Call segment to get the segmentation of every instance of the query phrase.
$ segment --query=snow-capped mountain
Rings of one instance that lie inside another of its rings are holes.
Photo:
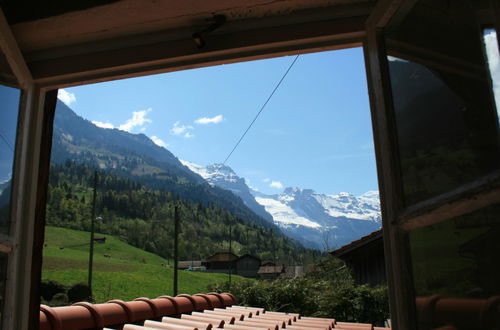
[[[249,188],[244,179],[238,176],[230,167],[219,164],[212,164],[205,167],[181,160],[182,164],[205,179],[209,183],[231,191],[242,199],[246,205],[258,214],[278,225],[286,235],[298,240],[308,247],[319,249],[331,249],[339,247],[374,231],[380,228],[381,222],[379,195],[377,191],[370,191],[358,197],[348,193],[328,195],[318,193],[311,189],[287,188],[280,194],[274,195],[266,195]]]
[[[196,173],[206,180],[208,183],[230,191],[241,198],[245,205],[258,215],[271,222],[273,221],[272,215],[268,213],[262,205],[256,202],[254,196],[250,193],[250,189],[247,185],[244,179],[239,177],[230,167],[219,164],[210,164],[204,167],[184,160],[180,160],[182,164],[188,168],[193,172]]]
[[[267,196],[260,194],[256,197],[257,202],[265,207],[266,211],[270,212],[276,224],[280,226],[285,234],[299,240],[309,247],[315,247],[323,249],[331,249],[339,247],[380,228],[381,219],[378,192],[371,191],[360,196],[355,196],[348,193],[341,193],[333,195],[320,194],[310,189],[286,188],[282,194]]]

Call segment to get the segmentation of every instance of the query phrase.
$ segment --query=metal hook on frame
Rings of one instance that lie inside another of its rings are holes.
[[[202,31],[195,33],[193,33],[192,37],[198,48],[203,48],[205,45],[205,39],[204,39],[207,35],[221,26],[226,22],[226,16],[224,15],[218,14],[220,15],[214,15],[212,19],[214,22]]]

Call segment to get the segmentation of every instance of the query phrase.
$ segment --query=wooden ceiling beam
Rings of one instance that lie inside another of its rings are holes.
[[[16,40],[12,32],[5,16],[1,8],[0,9],[0,47],[9,65],[21,88],[27,89],[33,82],[33,78],[29,69],[19,48]]]
[[[142,36],[133,36],[128,39],[107,40],[106,44],[94,47],[90,44],[77,46],[81,51],[69,48],[54,50],[53,54],[49,50],[39,54],[33,53],[27,55],[29,66],[37,83],[54,88],[65,86],[103,81],[204,66],[307,52],[360,46],[363,40],[366,15],[346,18],[252,29],[242,31],[233,26],[227,27],[233,33],[216,34],[206,37],[206,47],[199,50],[187,30],[165,32],[163,42],[159,33]],[[171,36],[184,36],[176,40]]]
[[[390,25],[397,25],[409,12],[413,7],[418,0],[379,0],[370,15],[366,22],[367,29],[377,29],[386,28]]]

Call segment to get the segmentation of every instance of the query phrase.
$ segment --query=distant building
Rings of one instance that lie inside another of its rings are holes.
[[[386,278],[382,231],[378,230],[338,249],[331,252],[331,255],[339,258],[345,262],[352,272],[357,285],[366,284],[375,285],[386,284],[387,280]]]
[[[261,266],[274,266],[276,265],[275,262],[274,262],[270,260],[264,260],[266,261],[262,261]]]
[[[206,267],[208,272],[214,272],[227,273],[232,272],[236,275],[236,267],[235,267],[238,256],[232,253],[228,252],[218,252],[213,255],[205,259],[201,264]]]
[[[236,274],[242,276],[246,277],[257,278],[259,269],[261,265],[261,259],[255,256],[249,254],[245,254],[241,256],[236,260]]]
[[[95,237],[94,240],[94,242],[104,244],[106,241],[106,237]]]
[[[190,268],[197,267],[201,267],[202,265],[202,261],[198,261],[200,260],[196,261],[178,261],[178,269],[180,270],[184,270]]]
[[[282,266],[261,266],[258,271],[258,277],[261,279],[275,279],[279,277],[283,274],[285,273],[285,267],[284,265]]]
[[[304,267],[302,266],[284,266],[284,273],[281,274],[281,277],[286,278],[292,278],[301,277],[304,273]]]

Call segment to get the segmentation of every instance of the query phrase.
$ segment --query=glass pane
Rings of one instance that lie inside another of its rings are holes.
[[[0,85],[0,174],[0,233],[8,234],[10,227],[10,206],[11,184],[14,156],[14,152],[18,117],[20,97],[20,90]]]
[[[409,205],[452,190],[500,167],[500,158],[498,132],[498,118],[495,109],[487,66],[484,60],[484,43],[477,29],[473,10],[467,6],[468,2],[434,2],[420,1],[399,27],[390,32],[386,41],[389,56],[388,61],[397,131],[405,203]]]
[[[4,254],[5,253],[0,253],[0,329],[2,326],[4,301],[6,276],[8,259],[8,255]]]
[[[497,113],[497,114],[500,119],[500,59],[499,48],[496,31],[493,29],[485,29],[484,32],[484,41],[488,65],[492,82],[493,91]]]
[[[447,298],[484,299],[500,295],[500,227],[500,203],[444,222],[415,230],[410,233],[410,241],[415,293],[416,297],[427,297],[437,294]],[[474,318],[472,306],[469,311],[471,315],[463,315],[463,317]],[[438,314],[441,307],[433,309]],[[453,314],[453,307],[450,307],[450,314]],[[479,300],[471,300],[471,302],[482,302]],[[465,303],[469,300],[459,300]],[[436,320],[442,316],[437,315]],[[447,300],[453,302],[458,300]]]

